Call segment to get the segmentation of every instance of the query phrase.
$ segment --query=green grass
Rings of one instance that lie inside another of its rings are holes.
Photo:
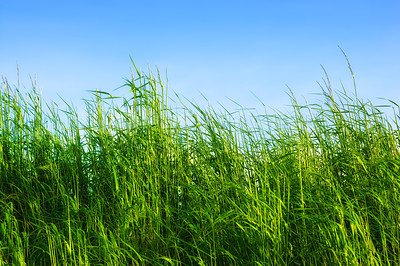
[[[86,101],[87,120],[80,119],[72,107],[60,111],[55,105],[45,106],[35,90],[25,95],[3,80],[0,91],[0,265],[268,265],[400,265],[400,191],[399,106],[391,101],[395,119],[391,124],[386,116],[370,103],[348,95],[346,90],[333,91],[327,76],[320,96],[321,102],[301,106],[291,93],[292,113],[288,114],[276,111],[273,115],[246,115],[244,110],[236,114],[201,108],[193,103],[180,111],[169,108],[167,90],[160,78],[137,70],[133,79],[127,81],[125,98],[115,99],[106,92],[93,92],[93,98]]]

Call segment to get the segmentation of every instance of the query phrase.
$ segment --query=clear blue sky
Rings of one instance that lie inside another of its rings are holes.
[[[142,70],[146,71],[148,63],[154,71],[157,65],[164,77],[167,68],[170,90],[202,104],[201,91],[213,105],[218,102],[228,107],[232,106],[228,97],[248,107],[261,107],[252,92],[267,105],[280,109],[291,102],[286,94],[288,84],[300,99],[304,96],[308,99],[315,97],[310,93],[321,92],[317,83],[323,77],[322,64],[328,72],[335,87],[339,90],[341,80],[351,92],[352,82],[346,61],[338,47],[342,47],[349,57],[355,74],[360,97],[382,105],[378,97],[389,98],[400,103],[399,75],[400,77],[400,1],[391,0],[303,1],[194,1],[152,1],[100,1],[34,1],[0,0],[0,75],[4,76],[14,85],[17,81],[17,62],[20,69],[21,81],[27,88],[31,88],[29,78],[36,76],[45,100],[58,100],[58,94],[78,107],[83,104],[79,99],[91,97],[87,90],[101,89],[110,92],[123,83],[123,79],[129,77],[131,65],[130,55]]]

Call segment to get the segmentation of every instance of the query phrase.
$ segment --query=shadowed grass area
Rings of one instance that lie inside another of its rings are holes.
[[[62,119],[55,105],[44,107],[35,89],[25,96],[3,80],[0,91],[0,265],[298,265],[400,265],[400,205],[399,106],[393,101],[395,122],[391,123],[371,102],[363,102],[355,96],[350,97],[345,90],[334,92],[327,77],[318,103],[301,106],[291,93],[292,114],[277,112],[272,115],[241,115],[202,109],[193,103],[178,113],[167,105],[167,91],[159,76],[145,75],[136,69],[135,77],[126,81],[127,97],[118,99],[105,92],[93,91],[93,98],[85,101],[88,120],[80,120],[72,107],[62,111],[67,119]]]

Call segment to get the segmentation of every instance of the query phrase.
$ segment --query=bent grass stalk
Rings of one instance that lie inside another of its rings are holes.
[[[94,91],[92,99],[86,100],[87,121],[80,120],[73,107],[61,111],[66,119],[61,118],[57,105],[53,104],[45,110],[36,89],[24,97],[18,89],[12,89],[4,78],[0,91],[0,265],[87,265],[96,264],[119,265],[185,265],[189,264],[212,265],[297,265],[400,265],[400,255],[400,168],[398,110],[393,124],[372,104],[348,95],[346,90],[334,92],[327,74],[322,87],[322,102],[300,106],[290,89],[293,111],[291,115],[277,111],[273,114],[247,115],[244,108],[235,114],[228,111],[221,113],[190,103],[179,112],[167,106],[167,89],[159,75],[144,74],[135,67],[137,73],[125,84],[129,95],[120,99],[107,92]]]

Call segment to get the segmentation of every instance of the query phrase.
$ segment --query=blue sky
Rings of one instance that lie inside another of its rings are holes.
[[[400,95],[398,78],[400,71],[400,2],[395,0],[363,1],[356,0],[338,1],[182,1],[124,1],[120,0],[112,1],[34,1],[0,0],[0,74],[8,79],[11,84],[17,84],[17,62],[20,69],[20,80],[25,87],[30,88],[30,76],[35,77],[45,99],[59,102],[57,94],[80,109],[83,104],[80,99],[91,97],[87,90],[101,89],[110,92],[124,83],[124,78],[129,77],[131,68],[130,55],[140,68],[146,72],[149,65],[154,71],[157,65],[164,77],[168,70],[169,90],[177,92],[181,96],[203,104],[201,93],[213,104],[221,103],[229,108],[233,107],[227,96],[247,107],[261,108],[253,93],[267,106],[283,109],[289,103],[287,84],[300,100],[303,96],[313,102],[313,93],[321,92],[317,83],[323,76],[322,65],[326,68],[335,88],[340,89],[341,81],[350,92],[352,88],[351,75],[338,45],[346,52],[351,62],[356,78],[359,96],[376,104],[382,104],[378,97],[389,98],[399,103]]]

